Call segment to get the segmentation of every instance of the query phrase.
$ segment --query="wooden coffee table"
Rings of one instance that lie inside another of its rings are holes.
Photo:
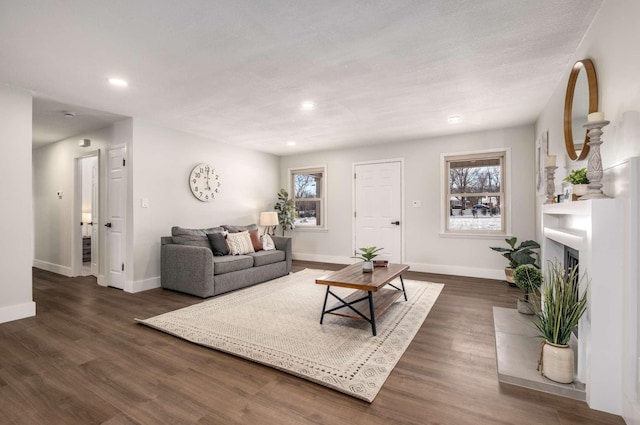
[[[367,320],[371,325],[373,335],[376,336],[376,323],[375,318],[387,310],[390,305],[402,295],[407,300],[402,274],[409,269],[409,265],[399,264],[390,264],[386,267],[375,267],[372,273],[363,273],[361,263],[357,263],[316,279],[316,284],[327,285],[320,323],[322,325],[325,314],[332,314],[345,317]],[[330,290],[333,286],[351,288],[357,290],[343,299]],[[327,309],[327,304],[329,293],[338,300],[337,304]],[[389,283],[398,276],[400,280],[401,288]],[[363,313],[367,307],[368,303],[369,318]],[[387,284],[395,289],[384,288]]]

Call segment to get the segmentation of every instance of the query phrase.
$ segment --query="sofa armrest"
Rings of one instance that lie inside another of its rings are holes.
[[[187,293],[204,298],[209,297],[214,295],[214,270],[213,255],[211,249],[204,247],[174,244],[163,244],[161,247],[161,287]]]
[[[292,241],[291,237],[276,236],[271,236],[277,250],[281,250],[285,252],[285,258],[287,266],[287,272],[290,273],[292,268]]]

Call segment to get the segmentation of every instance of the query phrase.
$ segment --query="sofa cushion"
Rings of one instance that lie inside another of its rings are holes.
[[[206,235],[210,243],[214,256],[218,256],[229,255],[229,248],[226,241],[226,233],[221,233],[218,232],[214,233],[210,233]]]
[[[223,232],[226,230],[221,227],[217,227],[205,229],[190,229],[174,226],[171,230],[173,243],[184,245],[199,246],[212,248],[206,235],[210,233]]]
[[[234,256],[229,255],[225,256],[221,256],[213,257],[214,267],[214,275],[224,274],[250,268],[253,267],[254,259],[250,256],[240,255]]]
[[[260,236],[257,229],[249,231],[249,234],[254,251],[257,252],[263,250],[263,245],[261,241]]]
[[[255,252],[248,232],[245,231],[237,233],[229,233],[227,236],[227,242],[229,249],[231,255],[241,255]]]
[[[285,255],[284,251],[274,250],[270,251],[259,251],[249,255],[253,257],[253,266],[257,267],[282,261],[285,261]]]
[[[244,231],[258,230],[258,228],[257,224],[251,224],[249,225],[242,226],[238,225],[222,225],[222,227],[230,233],[236,233]]]

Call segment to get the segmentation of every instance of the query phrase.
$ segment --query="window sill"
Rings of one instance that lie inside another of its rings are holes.
[[[509,236],[505,233],[482,234],[478,233],[446,233],[440,232],[439,235],[442,238],[448,238],[471,239],[488,239],[503,240]]]
[[[296,232],[300,231],[301,232],[311,232],[322,233],[326,233],[328,232],[328,228],[302,227],[297,227],[292,231]]]

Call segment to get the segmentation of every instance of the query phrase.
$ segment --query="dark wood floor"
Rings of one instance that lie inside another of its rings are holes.
[[[367,403],[267,367],[195,345],[135,323],[133,318],[145,318],[199,302],[198,298],[160,289],[133,294],[98,286],[93,278],[70,278],[34,269],[34,298],[37,304],[37,317],[0,324],[0,424],[119,424],[428,424],[624,424],[621,418],[588,409],[585,403],[497,383],[492,306],[512,307],[519,292],[500,282],[413,273],[406,275],[411,279],[444,282],[444,290],[418,333],[372,404]],[[305,267],[335,269],[336,265],[294,262],[295,271]]]

